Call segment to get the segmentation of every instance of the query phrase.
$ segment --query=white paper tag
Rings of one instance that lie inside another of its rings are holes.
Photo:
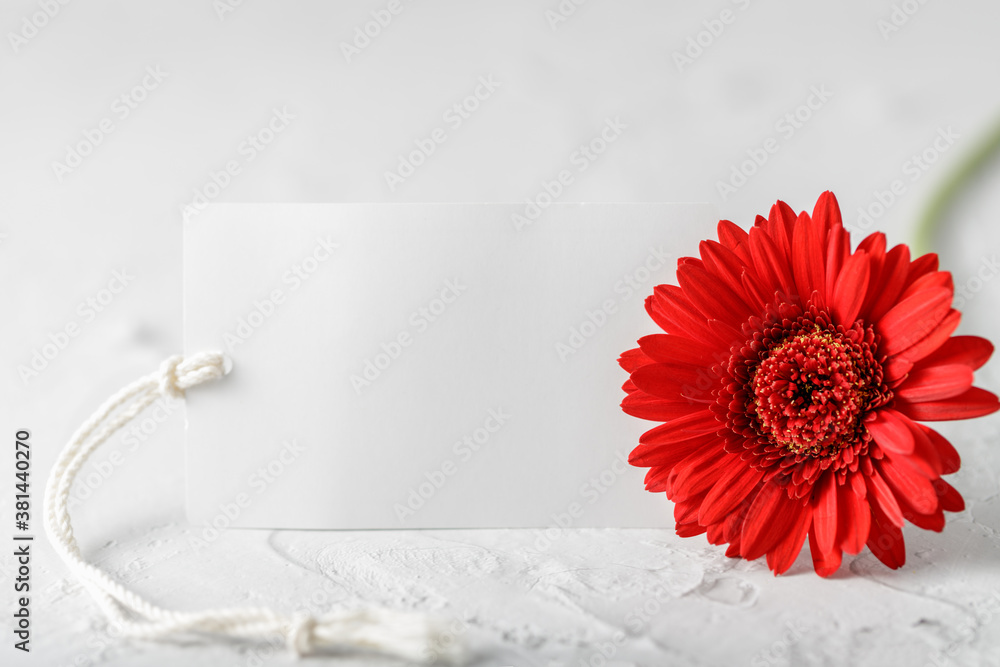
[[[643,470],[628,467],[625,458],[649,424],[623,414],[619,407],[627,374],[617,366],[617,356],[656,328],[644,311],[644,300],[656,284],[672,281],[678,254],[691,254],[714,229],[715,207],[691,204],[553,204],[530,224],[517,224],[519,206],[463,204],[214,204],[185,225],[185,353],[221,348],[233,359],[233,370],[223,381],[199,388],[187,400],[188,509],[195,524],[276,528],[650,527],[672,525],[672,510],[663,496],[643,490]]]

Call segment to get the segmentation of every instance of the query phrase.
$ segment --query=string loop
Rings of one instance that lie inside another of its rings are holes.
[[[187,389],[221,377],[227,373],[227,361],[221,352],[203,352],[187,357],[176,355],[165,360],[157,371],[134,382],[115,393],[80,427],[59,455],[46,485],[44,524],[49,539],[70,570],[79,578],[111,620],[119,624],[127,636],[158,639],[181,633],[198,633],[254,641],[267,641],[278,635],[294,654],[301,657],[325,650],[362,650],[379,652],[417,662],[438,658],[437,648],[444,644],[439,626],[422,614],[375,608],[325,615],[318,618],[308,614],[283,616],[267,608],[228,608],[189,613],[174,612],[157,607],[126,588],[102,570],[84,559],[75,539],[68,504],[73,483],[82,467],[97,448],[161,396],[176,399],[184,398]]]

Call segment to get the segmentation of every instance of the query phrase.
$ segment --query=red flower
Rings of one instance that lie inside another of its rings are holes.
[[[828,577],[840,567],[843,552],[856,555],[866,545],[890,569],[904,565],[903,521],[940,532],[945,522],[943,512],[964,509],[962,496],[940,477],[959,469],[959,454],[943,436],[919,422],[970,418],[992,413],[1000,407],[996,395],[973,386],[973,371],[983,365],[994,351],[990,341],[975,336],[952,336],[961,314],[952,308],[953,282],[932,253],[911,261],[906,244],[887,250],[883,233],[868,235],[852,254],[835,197],[827,191],[819,199],[811,217],[779,202],[747,232],[725,219],[718,226],[719,241],[702,241],[699,258],[679,259],[676,285],[659,285],[645,302],[648,313],[664,332],[643,337],[618,360],[630,375],[622,408],[629,415],[664,423],[646,432],[628,459],[635,466],[651,468],[645,478],[647,491],[664,492],[673,503],[677,534],[691,537],[705,532],[711,544],[729,543],[727,555],[752,560],[764,555],[776,575],[790,568],[808,536],[815,572]]]

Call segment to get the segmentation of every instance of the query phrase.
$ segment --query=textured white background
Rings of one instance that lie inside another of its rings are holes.
[[[768,1],[685,3],[589,1],[553,30],[545,16],[559,2],[412,2],[349,64],[339,49],[385,2],[246,2],[221,18],[210,0],[153,3],[100,0],[68,3],[16,51],[9,41],[40,8],[36,1],[6,0],[0,9],[0,347],[0,432],[10,442],[17,427],[33,430],[36,505],[53,455],[102,398],[181,348],[181,207],[230,159],[243,167],[217,201],[518,201],[534,196],[611,117],[628,124],[620,139],[565,191],[563,201],[713,201],[724,216],[746,225],[778,197],[806,210],[824,188],[837,192],[850,225],[895,178],[904,179],[907,190],[876,223],[895,242],[911,241],[914,220],[930,194],[1000,115],[998,3],[985,1],[906,3],[917,13],[886,39],[876,25],[894,10],[889,0],[813,3]],[[134,452],[116,438],[96,461],[119,449],[123,457],[75,513],[83,546],[89,556],[156,601],[187,610],[217,603],[263,603],[293,610],[317,590],[336,607],[360,600],[445,612],[462,620],[475,663],[483,665],[855,665],[1000,665],[1000,422],[997,417],[946,427],[965,459],[953,480],[969,504],[940,535],[907,530],[909,564],[892,573],[863,553],[828,582],[814,577],[805,554],[786,577],[774,579],[761,564],[730,561],[701,537],[682,541],[666,531],[568,532],[543,550],[532,532],[336,533],[227,532],[200,551],[189,540],[201,532],[183,521],[182,418],[169,418]],[[0,663],[39,665],[288,665],[286,654],[218,644],[145,644],[113,640],[88,598],[40,542],[34,565],[34,652],[17,654],[5,629]],[[968,189],[937,243],[958,284],[980,288],[966,305],[962,331],[997,337],[997,281],[972,279],[1000,246],[1000,172],[995,165]],[[442,114],[490,74],[501,86],[406,182],[390,192],[383,175],[420,138],[445,125]],[[715,184],[772,135],[781,147],[737,193],[723,200]],[[679,72],[671,55],[728,6],[736,17],[693,64]],[[39,376],[23,382],[16,369],[71,321],[82,329]],[[239,145],[283,106],[296,118],[252,163],[239,153]],[[52,166],[107,116],[115,129],[61,182]],[[98,294],[118,268],[136,276],[126,290],[89,323],[77,305]],[[960,138],[914,181],[903,164],[949,126]],[[787,139],[774,124],[805,101],[814,85],[833,96]],[[142,81],[146,67],[158,67],[168,75],[124,120],[111,104]],[[12,532],[13,445],[0,460],[0,536]],[[12,607],[11,558],[0,559],[0,610]],[[980,373],[979,385],[998,388],[995,361]],[[378,660],[340,659],[330,664],[382,664]]]

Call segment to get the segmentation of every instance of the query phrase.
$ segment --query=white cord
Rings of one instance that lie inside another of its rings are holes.
[[[183,399],[186,389],[223,376],[225,359],[220,352],[202,352],[186,358],[176,355],[164,361],[159,370],[128,385],[109,398],[77,431],[58,457],[47,484],[45,495],[45,530],[57,552],[93,595],[105,613],[131,637],[156,639],[187,632],[214,634],[233,638],[264,641],[276,636],[282,638],[298,657],[324,650],[369,650],[420,662],[441,658],[441,650],[452,643],[441,627],[424,615],[376,608],[326,614],[318,617],[307,615],[286,616],[265,608],[228,608],[189,613],[169,611],[153,605],[111,578],[108,574],[83,558],[75,538],[67,503],[74,480],[89,457],[99,446],[161,396]]]

